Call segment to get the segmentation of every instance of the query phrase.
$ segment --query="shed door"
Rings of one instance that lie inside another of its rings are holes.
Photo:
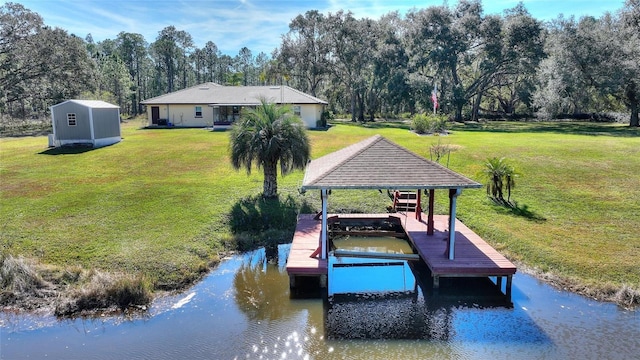
[[[159,107],[157,106],[152,106],[151,108],[152,124],[158,124],[159,114]]]

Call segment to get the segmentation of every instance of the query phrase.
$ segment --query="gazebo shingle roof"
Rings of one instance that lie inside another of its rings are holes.
[[[426,159],[378,135],[377,135],[314,160],[307,165],[302,187],[303,190],[313,189],[429,189],[478,188],[482,185],[434,162]]]

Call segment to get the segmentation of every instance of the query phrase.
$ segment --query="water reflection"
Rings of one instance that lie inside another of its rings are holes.
[[[287,273],[279,271],[278,264],[267,261],[265,251],[256,251],[249,255],[242,263],[234,275],[233,284],[235,290],[234,297],[239,309],[240,309],[246,314],[250,321],[261,320],[274,320],[279,319],[285,316],[292,316],[289,299],[289,283]]]
[[[426,339],[437,338],[443,340],[447,339],[448,331],[438,331],[442,328],[446,328],[449,321],[439,321],[440,316],[431,316],[423,300],[419,300],[411,293],[390,293],[382,295],[367,295],[335,296],[329,300],[326,323],[327,337],[331,339]]]

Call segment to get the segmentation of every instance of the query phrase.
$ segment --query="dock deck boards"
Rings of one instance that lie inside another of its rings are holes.
[[[308,214],[300,214],[287,261],[286,270],[291,275],[327,275],[327,260],[323,259],[310,257],[320,244],[321,221],[314,219],[314,215]]]
[[[409,216],[402,220],[405,230],[414,244],[420,255],[435,276],[504,276],[513,275],[516,271],[516,266],[462,223],[460,220],[456,219],[455,232],[456,230],[454,260],[450,260],[445,255],[448,233],[448,215],[434,215],[434,222],[435,229],[433,235],[429,236],[426,232],[427,227],[425,223]]]
[[[434,215],[435,232],[432,236],[427,235],[427,226],[425,221],[416,220],[412,212],[406,216],[402,213],[388,214],[339,214],[345,218],[377,218],[390,216],[399,218],[409,237],[416,248],[420,256],[430,269],[434,277],[511,276],[516,272],[517,267],[456,218],[455,260],[449,260],[445,255],[447,241],[448,215]],[[327,260],[309,257],[318,248],[320,239],[321,221],[313,219],[313,214],[304,214],[299,217],[286,267],[287,272],[291,275],[327,275]]]

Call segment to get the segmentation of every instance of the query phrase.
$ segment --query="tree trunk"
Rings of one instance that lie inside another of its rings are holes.
[[[478,92],[478,93],[473,104],[471,118],[472,121],[478,121],[479,119],[479,110],[482,96],[482,92]]]
[[[351,120],[352,122],[356,122],[356,112],[355,114],[356,102],[355,91],[353,90],[351,90]]]
[[[638,110],[640,110],[640,96],[638,96],[640,92],[636,90],[637,88],[635,82],[631,82],[626,86],[625,90],[626,104],[630,111],[631,109],[631,118],[629,121],[629,126],[636,126],[636,127],[640,126],[640,120],[638,120]]]
[[[637,107],[634,112],[633,110],[631,114],[630,125],[632,127],[640,127],[639,113]]]
[[[462,113],[463,105],[461,104],[456,104],[454,121],[455,120],[457,122],[462,122]]]
[[[264,176],[263,187],[263,198],[272,198],[277,197],[277,162],[268,162],[263,165]]]
[[[631,104],[630,108],[631,112],[630,121],[630,126],[633,127],[640,127],[639,112],[640,108],[640,104],[637,102]]]
[[[363,123],[365,122],[364,113],[364,109],[365,105],[364,104],[364,100],[363,96],[360,95],[360,93],[357,93],[357,98],[356,96],[358,107],[358,115],[357,117],[358,121]]]

